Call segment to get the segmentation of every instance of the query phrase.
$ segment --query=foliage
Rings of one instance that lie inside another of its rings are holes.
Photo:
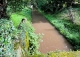
[[[74,1],[75,0],[37,0],[39,1],[36,0],[36,2],[39,8],[45,12],[54,13],[62,11],[65,7],[67,7],[71,6]]]
[[[36,34],[34,33],[34,29],[30,23],[27,23],[27,27],[28,25],[27,30],[29,34],[29,38],[30,36],[29,40],[30,44],[29,42],[29,51],[31,55],[38,54],[39,53],[38,48],[39,50],[39,41],[41,37],[42,39],[42,34]]]
[[[29,56],[32,57],[79,57],[80,55],[80,51],[74,51],[76,52],[72,51],[68,51],[70,52],[50,52],[46,54],[35,55]]]
[[[48,56],[47,54],[47,57],[54,57],[52,56],[57,57],[76,57],[80,56],[80,55],[75,56],[77,55],[75,54],[79,54],[78,50],[77,52],[71,51],[69,52],[50,52]]]
[[[11,0],[13,1],[9,0],[8,0],[8,4],[13,11],[18,11],[22,9],[22,0],[18,1],[19,0]]]
[[[14,49],[14,45],[13,42],[14,40],[17,36],[17,31],[15,27],[13,26],[13,22],[9,20],[10,21],[1,19],[0,22],[0,57],[15,57],[16,55],[16,53]]]
[[[80,25],[80,16],[79,11],[80,13],[80,8],[78,7],[76,8],[72,8],[72,12],[74,19],[74,23],[78,25]],[[69,13],[67,8],[65,8],[65,10],[57,14],[55,14],[55,17],[61,19],[70,20],[70,18]]]
[[[40,8],[44,5],[46,5],[44,4],[48,1],[44,0],[37,0],[34,2],[36,2],[38,7]]]
[[[28,23],[24,22],[26,23],[21,23],[19,29],[18,27],[19,32],[18,36],[19,34],[19,45],[21,46],[22,50],[21,51],[23,56],[24,56],[28,55],[29,51],[28,47],[29,49],[29,37],[27,29],[28,27],[26,24]]]
[[[11,9],[13,11],[21,11],[26,5],[27,7],[27,4],[28,0],[7,0],[8,4],[8,5]]]

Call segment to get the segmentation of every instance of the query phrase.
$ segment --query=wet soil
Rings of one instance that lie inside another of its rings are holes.
[[[32,24],[35,29],[35,33],[43,33],[44,35],[42,39],[43,41],[40,42],[40,46],[39,51],[42,53],[47,53],[47,52],[59,50],[64,51],[70,51],[68,50],[72,49],[72,47],[66,39],[56,30],[54,26],[53,26],[48,22],[44,16],[37,11],[33,11],[32,14]]]

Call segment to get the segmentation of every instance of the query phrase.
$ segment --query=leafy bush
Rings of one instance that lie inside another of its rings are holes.
[[[17,53],[15,52],[18,50],[16,50],[18,47],[17,43],[18,44],[19,44],[23,50],[22,49],[22,53],[25,53],[23,54],[25,57],[25,54],[28,55],[26,54],[30,52],[28,51],[29,45],[29,37],[27,31],[27,26],[25,24],[21,24],[22,28],[23,29],[17,29],[17,28],[19,25],[23,17],[24,18],[28,17],[28,20],[31,21],[31,16],[30,18],[31,14],[30,16],[31,12],[31,10],[27,8],[23,9],[21,12],[17,12],[12,14],[12,12],[8,13],[10,12],[7,13],[12,15],[9,15],[12,21],[4,19],[5,20],[1,19],[0,22],[0,57],[5,56],[6,57],[10,56],[8,57],[16,57]],[[15,42],[17,41],[20,43]],[[9,11],[11,10],[9,9],[8,9]]]
[[[55,13],[58,13],[64,10],[64,9],[74,5],[74,4],[76,0],[37,0],[39,1],[36,0],[36,2],[38,6],[38,8],[42,10],[46,13],[53,13],[51,14]]]
[[[15,57],[16,55],[16,53],[14,49],[13,39],[17,37],[14,36],[18,36],[15,34],[17,34],[16,30],[17,31],[13,24],[13,22],[11,21],[1,19],[0,22],[0,57]]]
[[[31,24],[32,23],[27,22],[26,27],[27,27],[26,31],[27,30],[29,37],[29,50],[30,54],[35,55],[33,54],[38,54],[40,52],[38,51],[39,45],[39,39],[40,39],[42,35],[40,34],[36,34],[34,33],[34,29]]]
[[[48,2],[45,0],[35,0],[35,2],[36,2],[38,7],[41,8],[43,7],[41,6],[43,6]]]
[[[73,52],[75,51],[63,52],[55,51],[57,52],[50,52],[46,54],[42,54],[38,55],[40,54],[29,56],[30,57],[79,57],[80,55],[80,51],[77,51]]]
[[[27,31],[27,36],[30,36],[25,40],[29,40],[29,44],[28,51],[26,53],[33,55],[35,54],[39,54],[39,50],[38,52],[39,46],[39,39],[43,36],[40,34],[36,34],[34,33],[34,29],[29,21],[28,21],[25,23],[21,24],[21,29],[19,30],[23,30],[22,31],[20,35],[21,41],[22,39],[21,43],[23,43],[23,42],[26,37],[25,36]],[[26,43],[24,46],[25,48]],[[22,38],[21,36],[22,34]]]
[[[22,10],[24,6],[23,5],[23,0],[18,0],[20,1],[16,0],[8,0],[8,6],[10,6],[11,10],[16,12],[17,11],[21,11]]]

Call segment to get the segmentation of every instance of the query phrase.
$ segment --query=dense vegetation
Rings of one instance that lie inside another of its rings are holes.
[[[28,0],[14,0],[10,1],[12,0],[7,0],[8,3],[6,4],[10,6],[7,6],[11,8],[11,10],[15,11],[19,11],[23,9],[23,8],[27,6]]]
[[[74,0],[36,0],[36,2],[39,8],[45,12],[54,13],[62,11],[65,7],[69,7],[73,5],[72,4],[76,1]]]
[[[31,56],[34,57],[76,57],[80,56],[79,54],[80,52],[79,51],[75,52],[69,51],[71,52],[62,52],[56,51],[58,52],[50,52],[46,54],[36,55]]]
[[[16,40],[17,38],[16,39],[17,35],[18,31],[17,30],[14,26],[12,21],[4,20],[1,19],[0,22],[0,57],[6,56],[7,57],[8,56],[13,57],[11,56],[16,56],[16,52],[14,52],[14,47],[13,49],[14,43],[13,44],[14,41],[14,37]]]

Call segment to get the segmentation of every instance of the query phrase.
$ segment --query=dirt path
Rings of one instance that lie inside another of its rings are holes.
[[[41,53],[46,53],[52,51],[60,50],[64,51],[68,51],[73,48],[72,47],[68,42],[67,42],[63,36],[59,34],[59,32],[55,29],[56,28],[52,26],[40,13],[36,11],[33,11],[32,14],[32,22],[34,29],[35,27],[35,32],[38,33],[43,33],[44,35],[42,39],[44,41],[40,42],[40,46],[39,51],[43,52]]]

